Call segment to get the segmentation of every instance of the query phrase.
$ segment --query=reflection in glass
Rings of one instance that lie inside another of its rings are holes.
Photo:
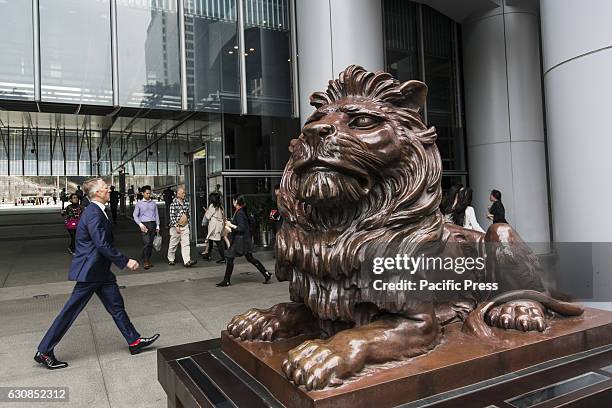
[[[239,59],[237,35],[237,12],[234,0],[185,0],[185,23],[187,86],[188,105],[190,110],[220,111],[234,113],[240,113],[239,94]]]
[[[137,108],[141,107],[167,109],[181,109],[180,69],[178,21],[176,1],[164,0],[117,0],[117,29],[119,80],[119,102],[121,106]]]
[[[111,39],[110,34],[110,0],[89,1],[77,0],[39,0],[40,18],[41,82],[42,101],[66,103],[112,105]]]
[[[254,116],[240,116],[227,114],[224,121],[225,170],[239,169],[256,170],[283,170],[289,157],[288,146],[291,139],[299,136],[299,120],[286,118]]]
[[[246,73],[248,101],[248,112],[252,114],[281,116],[291,116],[291,60],[289,10],[289,0],[244,0]]]
[[[33,46],[32,11],[32,2],[20,0],[2,0],[0,4],[0,16],[2,16],[2,23],[0,27],[0,99],[9,99],[30,100],[34,99]]]

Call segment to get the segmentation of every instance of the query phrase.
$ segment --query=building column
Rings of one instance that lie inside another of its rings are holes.
[[[490,225],[486,217],[490,191],[495,188],[501,191],[507,219],[533,249],[540,253],[548,251],[550,239],[550,230],[542,101],[542,89],[539,45],[540,41],[537,9],[508,6],[516,1],[504,0],[500,6],[465,21],[462,26],[466,125],[470,185],[474,191],[474,205],[479,222],[483,225]]]
[[[609,207],[612,202],[612,189],[609,184],[612,173],[612,161],[610,155],[612,148],[610,113],[612,87],[612,27],[609,23],[609,17],[612,13],[612,3],[608,0],[592,0],[586,3],[567,0],[542,0],[540,5],[543,57],[543,66],[546,101],[548,145],[554,240],[560,242],[592,242],[592,271],[594,300],[612,302],[612,212]],[[590,265],[585,265],[577,274],[591,274]]]
[[[329,80],[336,78],[340,72],[350,65],[357,64],[371,71],[384,69],[384,51],[381,0],[296,0],[296,18],[297,22],[300,105],[300,117],[302,125],[313,110],[309,103],[309,97],[314,92],[324,90]]]

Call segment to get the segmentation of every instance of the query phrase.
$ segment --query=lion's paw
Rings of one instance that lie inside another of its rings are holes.
[[[530,331],[544,331],[546,327],[546,323],[544,315],[544,307],[538,302],[527,300],[519,300],[505,303],[493,308],[487,313],[485,318],[487,323],[491,326],[506,329],[511,329],[520,330],[525,332]]]
[[[337,386],[343,384],[343,379],[349,376],[361,367],[355,367],[355,363],[350,357],[350,352],[348,349],[342,350],[337,349],[330,340],[311,340],[303,343],[294,349],[290,350],[287,357],[282,364],[282,368],[287,378],[291,380],[297,385],[304,385],[307,390],[314,390],[321,389],[327,386]]]
[[[271,341],[274,337],[274,335],[281,325],[276,315],[268,310],[255,309],[253,308],[242,314],[235,316],[230,322],[227,327],[229,334],[242,340],[258,340]]]

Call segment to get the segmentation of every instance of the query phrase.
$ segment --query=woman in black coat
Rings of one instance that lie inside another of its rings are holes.
[[[263,264],[252,255],[253,249],[252,233],[246,209],[246,204],[243,196],[237,195],[233,200],[233,204],[235,211],[231,222],[227,221],[225,225],[231,229],[230,239],[231,245],[225,253],[226,261],[226,269],[223,281],[216,284],[216,286],[223,287],[230,286],[230,281],[233,270],[235,258],[244,255],[247,260],[257,268],[264,277],[264,283],[269,283],[272,274],[267,272]]]
[[[492,220],[493,223],[507,223],[505,216],[505,209],[501,201],[501,192],[496,189],[492,190],[490,195],[490,199],[493,203],[489,209],[489,213],[488,218]]]

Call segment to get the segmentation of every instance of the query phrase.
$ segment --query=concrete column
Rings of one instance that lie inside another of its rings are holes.
[[[360,65],[371,71],[384,69],[384,51],[381,0],[296,0],[296,12],[298,43],[298,56],[300,103],[300,117],[302,125],[313,110],[309,103],[309,97],[313,92],[325,89],[329,80],[334,78],[349,65],[354,64]]]
[[[612,222],[610,177],[612,173],[612,126],[609,121],[612,93],[612,25],[608,22],[612,11],[612,3],[608,0],[591,0],[587,2],[578,2],[570,0],[540,0],[544,80],[546,100],[548,144],[554,240],[561,242],[596,242],[593,248],[593,288],[595,300],[612,302]]]
[[[536,9],[511,7],[506,0],[498,7],[465,21],[462,26],[466,127],[470,184],[474,191],[474,205],[479,222],[484,226],[489,225],[486,215],[489,194],[492,189],[500,189],[506,210],[506,217],[526,242],[545,245],[531,245],[538,252],[547,252],[550,236],[542,103],[538,17]]]

